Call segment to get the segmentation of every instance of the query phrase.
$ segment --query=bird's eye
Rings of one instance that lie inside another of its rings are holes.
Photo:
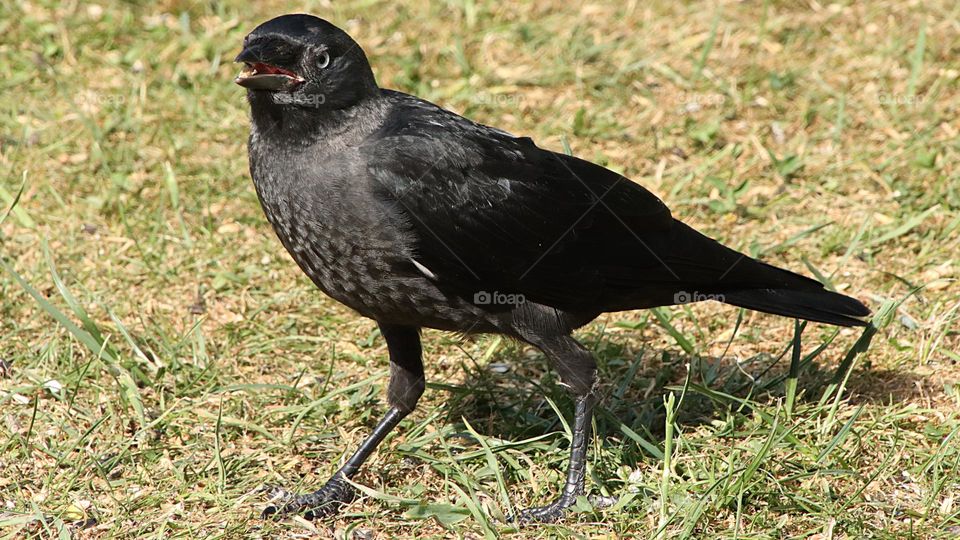
[[[319,56],[318,65],[320,69],[326,68],[330,63],[331,59],[329,53],[325,51],[322,51]]]

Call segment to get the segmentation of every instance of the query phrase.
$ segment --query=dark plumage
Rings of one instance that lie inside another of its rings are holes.
[[[622,176],[593,163],[539,148],[531,140],[478,124],[412,96],[378,87],[363,50],[346,34],[326,21],[307,15],[286,15],[264,23],[248,36],[238,60],[248,65],[236,82],[247,88],[253,121],[249,144],[250,170],[266,216],[300,268],[328,295],[378,322],[390,352],[391,374],[388,399],[392,409],[367,442],[319,492],[286,500],[266,513],[308,510],[316,515],[333,511],[353,496],[343,477],[350,477],[388,431],[413,409],[424,387],[418,330],[424,327],[467,333],[497,332],[530,343],[544,352],[576,398],[575,434],[567,483],[558,501],[519,513],[523,520],[556,520],[584,489],[585,457],[595,381],[595,360],[569,333],[603,313],[709,299],[775,314],[840,325],[860,325],[868,310],[857,300],[825,290],[819,282],[753,259],[724,246],[677,221],[659,198]]]

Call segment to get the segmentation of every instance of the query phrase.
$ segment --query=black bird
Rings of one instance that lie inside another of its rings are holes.
[[[861,325],[869,310],[857,300],[825,289],[819,282],[748,257],[722,245],[677,220],[658,197],[619,174],[587,161],[539,148],[529,139],[479,124],[413,96],[379,87],[363,50],[350,36],[329,22],[310,15],[283,15],[260,25],[246,37],[237,61],[246,64],[235,83],[247,88],[252,123],[249,145],[249,168],[264,212],[279,238],[298,265],[324,293],[377,322],[389,349],[390,375],[387,397],[390,409],[365,442],[318,492],[287,498],[264,511],[265,515],[304,512],[311,518],[336,512],[355,495],[347,482],[387,434],[413,410],[425,387],[419,333],[425,327],[468,334],[499,332],[542,350],[575,399],[575,421],[566,482],[558,499],[545,506],[521,511],[516,517],[522,521],[556,521],[584,490],[586,456],[596,381],[595,359],[570,333],[603,313],[711,299],[763,312],[843,326]]]

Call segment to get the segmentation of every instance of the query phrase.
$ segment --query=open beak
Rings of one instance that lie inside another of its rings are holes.
[[[235,79],[235,83],[248,89],[270,91],[274,92],[291,90],[306,81],[294,72],[282,68],[258,61],[259,51],[255,46],[244,50],[236,57],[235,62],[244,62],[244,68]]]

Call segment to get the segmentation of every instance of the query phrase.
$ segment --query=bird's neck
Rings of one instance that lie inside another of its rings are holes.
[[[253,130],[263,139],[285,145],[308,146],[325,141],[349,144],[356,138],[366,134],[360,133],[366,128],[374,125],[383,107],[378,96],[371,96],[346,108],[333,108],[287,105],[270,102],[257,103],[252,100],[251,117]]]

